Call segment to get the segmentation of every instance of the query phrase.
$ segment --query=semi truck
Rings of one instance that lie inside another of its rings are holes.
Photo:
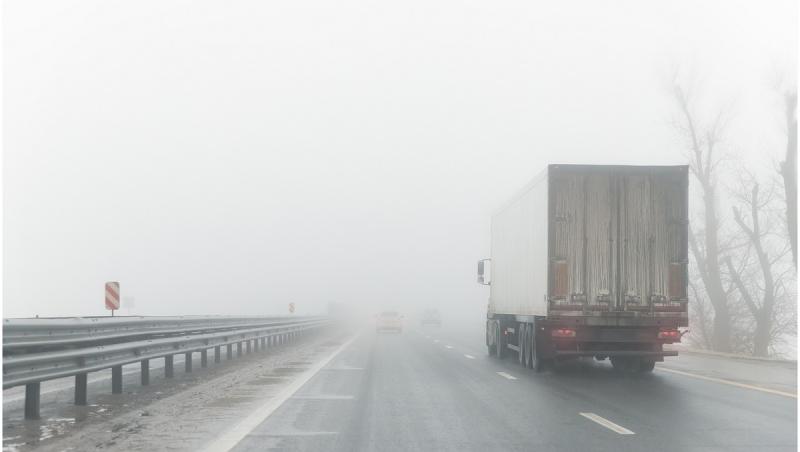
[[[490,293],[486,324],[486,345],[491,356],[502,357],[513,350],[521,364],[538,372],[548,365],[580,357],[592,357],[598,360],[609,359],[616,370],[650,373],[665,356],[677,356],[677,351],[664,349],[664,345],[679,342],[688,324],[687,268],[688,260],[688,166],[629,166],[552,164],[491,217],[491,256],[478,262],[478,282],[489,286]]]

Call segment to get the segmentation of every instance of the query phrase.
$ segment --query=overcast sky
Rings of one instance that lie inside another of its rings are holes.
[[[331,300],[412,310],[429,304],[479,318],[484,315],[488,290],[475,283],[475,260],[489,255],[489,214],[549,163],[685,164],[682,146],[668,125],[673,112],[664,84],[672,66],[696,73],[709,106],[732,103],[736,112],[726,148],[759,171],[769,171],[783,151],[780,101],[771,85],[777,73],[796,80],[797,1],[473,1],[408,0],[400,2],[296,0],[290,1],[55,1],[7,0],[3,2],[4,316],[103,315],[103,282],[117,279],[132,314],[285,314],[287,302],[296,302],[300,313],[321,312]]]

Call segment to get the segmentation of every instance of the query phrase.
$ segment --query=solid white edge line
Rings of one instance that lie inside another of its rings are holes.
[[[705,376],[678,370],[662,367],[658,367],[655,369],[662,371],[699,379],[724,384],[736,387],[748,389],[763,392],[797,399],[797,394],[767,388],[763,387],[745,384],[723,379]]]
[[[495,372],[499,375],[507,379],[512,380],[516,380],[517,378],[505,372]]]
[[[324,367],[359,337],[360,332],[343,344],[330,355],[302,374],[285,388],[233,427],[203,450],[210,452],[228,451],[232,449],[254,429],[264,421],[285,402],[289,399]]]
[[[586,412],[580,412],[579,414],[584,417],[594,422],[619,434],[624,435],[634,435],[634,432],[623,427],[617,424],[594,413]]]
[[[464,358],[465,357],[469,359],[475,359],[475,357],[471,355],[467,354],[464,354]]]

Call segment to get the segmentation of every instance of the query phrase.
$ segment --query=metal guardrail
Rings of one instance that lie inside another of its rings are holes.
[[[214,349],[215,362],[221,362],[222,346],[226,347],[227,360],[234,358],[233,345],[237,346],[237,356],[254,351],[262,350],[287,343],[330,324],[329,320],[319,317],[292,318],[283,317],[151,317],[28,319],[5,319],[3,335],[3,389],[26,385],[25,419],[39,419],[40,382],[71,376],[75,376],[75,405],[87,405],[87,373],[112,368],[112,393],[122,393],[122,365],[141,362],[141,385],[149,385],[149,363],[150,359],[165,358],[165,378],[172,378],[174,374],[173,357],[179,353],[185,354],[185,372],[192,372],[192,355],[199,351],[201,368],[207,366],[208,350]]]
[[[293,324],[299,321],[297,317],[238,317],[216,316],[182,316],[178,317],[111,317],[4,319],[3,326],[3,356],[26,351],[105,343],[112,341],[127,341],[137,338],[187,334],[201,332],[217,331],[250,327]],[[312,316],[304,320],[314,320]]]

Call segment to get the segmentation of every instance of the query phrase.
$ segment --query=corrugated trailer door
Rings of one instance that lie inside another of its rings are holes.
[[[585,198],[586,202],[587,221],[586,234],[586,258],[585,269],[587,276],[587,286],[588,302],[594,310],[607,310],[613,308],[616,297],[615,283],[617,262],[617,207],[614,178],[606,172],[602,173],[589,173],[585,176],[586,188]]]
[[[621,194],[620,201],[621,291],[623,306],[626,310],[651,311],[651,303],[665,301],[676,289],[678,272],[683,272],[681,252],[683,216],[683,190],[681,184],[675,182],[674,175],[656,172],[651,173],[620,175]],[[672,289],[670,291],[670,277],[672,273]]]
[[[606,172],[578,171],[559,173],[552,182],[554,209],[553,215],[554,247],[551,262],[551,295],[563,309],[587,308],[605,310],[613,303],[616,260],[616,203],[612,177]]]

